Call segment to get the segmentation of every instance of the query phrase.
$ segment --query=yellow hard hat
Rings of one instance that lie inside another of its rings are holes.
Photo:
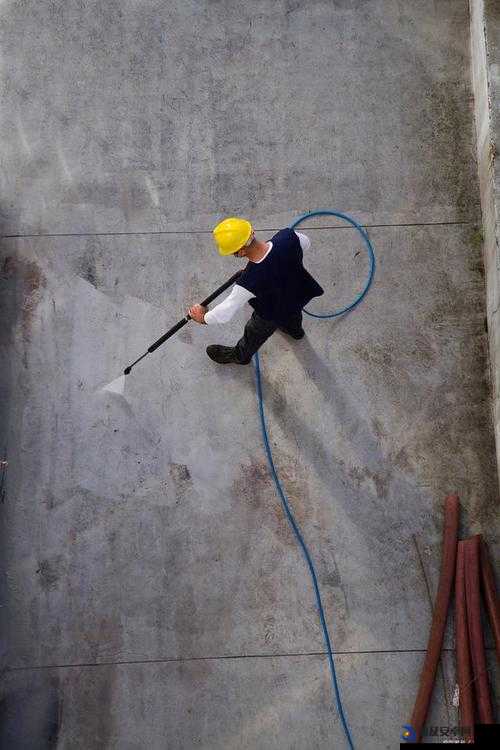
[[[213,231],[214,238],[220,254],[224,256],[236,253],[246,245],[253,232],[251,223],[244,219],[235,217],[231,217],[225,219],[216,226]]]

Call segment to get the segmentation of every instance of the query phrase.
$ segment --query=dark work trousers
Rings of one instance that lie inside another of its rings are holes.
[[[239,362],[243,364],[248,364],[255,353],[270,336],[279,328],[291,334],[298,334],[302,326],[302,313],[300,312],[289,319],[286,324],[280,325],[274,322],[263,319],[254,311],[250,319],[246,324],[242,338],[237,343],[235,347]]]

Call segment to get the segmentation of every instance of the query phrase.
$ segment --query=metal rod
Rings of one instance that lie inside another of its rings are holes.
[[[191,320],[189,314],[179,321],[149,347],[147,351],[133,363],[124,370],[124,374],[128,375],[136,364],[149,354],[153,352],[167,340]],[[241,274],[243,270],[239,270],[235,274],[199,304],[204,307],[207,306],[230,286],[234,283]]]
[[[491,627],[495,642],[498,663],[500,664],[500,601],[496,591],[496,585],[492,566],[490,560],[487,545],[483,538],[481,546],[481,573],[484,598],[490,621]]]
[[[168,339],[185,325],[188,323],[191,318],[187,316],[182,319],[171,328],[155,342],[148,348],[148,354],[153,352]]]
[[[149,354],[149,352],[147,352],[140,357],[133,363],[124,370],[124,374],[127,375],[129,374],[131,370],[135,365]]]
[[[445,499],[444,515],[443,548],[439,583],[429,636],[426,656],[422,668],[419,687],[410,723],[414,730],[416,737],[414,742],[419,743],[421,739],[422,731],[426,719],[441,651],[449,603],[455,575],[458,527],[459,521],[459,500],[457,495],[450,495]]]
[[[465,542],[459,540],[457,550],[455,589],[455,602],[456,656],[457,678],[459,693],[460,726],[467,729],[467,741],[472,742],[474,738],[474,721],[475,717],[472,670],[468,630],[465,583]]]
[[[480,549],[481,535],[477,535],[464,541],[465,551],[465,577],[467,616],[473,676],[480,724],[493,724],[493,717],[490,690],[484,644],[484,640],[481,617],[480,592]]]

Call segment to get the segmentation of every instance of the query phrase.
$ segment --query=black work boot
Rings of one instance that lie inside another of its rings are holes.
[[[238,357],[237,351],[235,347],[230,347],[219,345],[209,345],[206,350],[207,355],[214,361],[220,364],[227,364],[231,363],[238,364],[248,364],[250,360],[248,361],[242,362]]]
[[[302,327],[298,329],[291,330],[280,326],[279,330],[297,340],[301,339],[305,336],[305,332]]]

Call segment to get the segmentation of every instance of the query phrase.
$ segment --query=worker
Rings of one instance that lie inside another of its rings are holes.
[[[230,217],[218,224],[213,231],[215,242],[221,255],[248,259],[248,263],[228,297],[210,311],[198,304],[189,308],[188,315],[197,323],[210,325],[226,323],[247,302],[255,309],[244,330],[242,338],[232,347],[217,345],[209,345],[205,351],[213,361],[222,364],[248,364],[261,345],[278,329],[298,340],[305,335],[302,325],[302,308],[313,298],[323,294],[323,289],[305,269],[302,262],[303,251],[309,249],[310,241],[307,236],[288,228],[280,230],[267,242],[257,240],[250,222],[242,218]]]

